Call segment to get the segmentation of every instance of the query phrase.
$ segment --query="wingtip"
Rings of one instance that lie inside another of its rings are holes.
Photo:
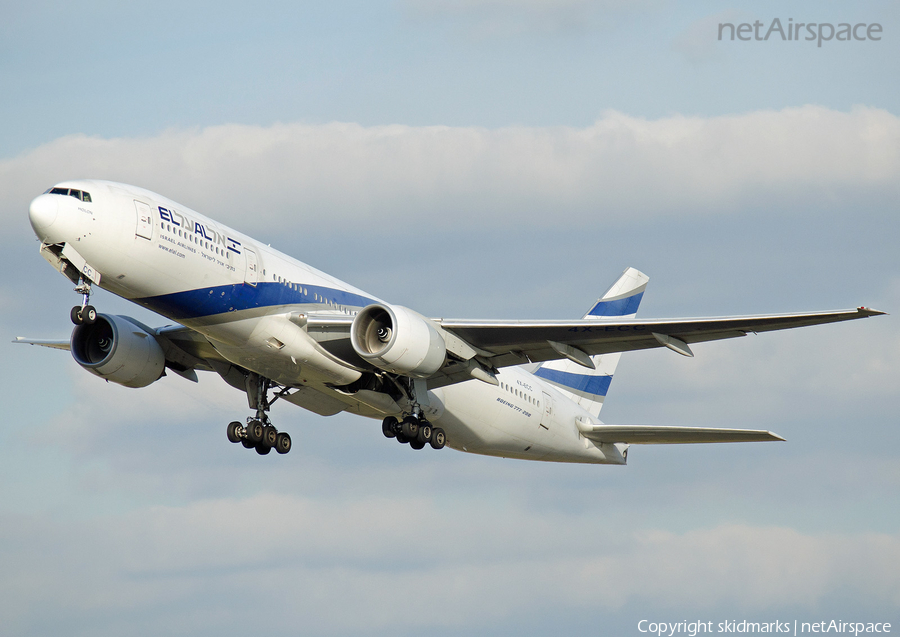
[[[870,316],[885,315],[889,314],[887,312],[876,310],[872,308],[868,308],[864,306],[860,306],[856,309],[859,313],[867,317]]]

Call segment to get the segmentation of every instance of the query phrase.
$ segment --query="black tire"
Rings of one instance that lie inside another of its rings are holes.
[[[260,455],[266,455],[271,452],[272,448],[264,444],[258,444],[255,448],[257,453]]]
[[[385,437],[390,438],[394,438],[396,435],[395,427],[400,423],[394,416],[389,416],[384,419],[382,423],[382,431]]]
[[[264,427],[262,439],[260,444],[270,447],[274,447],[276,445],[278,432],[274,426],[270,425],[267,425]]]
[[[432,448],[437,450],[441,449],[445,446],[446,442],[446,436],[444,430],[441,428],[434,428],[432,434],[430,442]]]
[[[429,443],[433,435],[433,429],[430,424],[426,421],[422,421],[420,424],[418,433],[415,439],[424,444],[422,445]]]
[[[97,313],[95,308],[91,305],[87,305],[82,309],[81,314],[82,320],[85,325],[90,325],[95,323],[97,319]]]
[[[256,444],[249,440],[245,438],[240,441],[243,447],[248,449],[255,448]]]
[[[418,419],[412,416],[408,416],[403,419],[402,423],[401,432],[410,440],[415,439],[418,433],[419,427],[419,423]]]
[[[249,441],[255,444],[259,443],[262,439],[264,434],[264,426],[259,420],[251,420],[246,427],[245,436]]]
[[[410,442],[410,439],[408,438],[401,432],[396,435],[396,440],[402,444],[406,444]]]
[[[230,423],[227,427],[227,436],[229,441],[233,443],[241,442],[242,438],[241,435],[243,427],[240,422],[235,421]]]
[[[290,436],[287,433],[281,432],[277,434],[276,440],[275,449],[279,454],[285,454],[289,452],[291,448],[292,444]]]
[[[82,308],[79,306],[74,306],[70,312],[70,318],[73,324],[77,326],[83,324],[82,315]]]
[[[412,440],[409,442],[409,446],[414,449],[419,450],[423,449],[426,443],[420,441],[416,439],[417,440]]]

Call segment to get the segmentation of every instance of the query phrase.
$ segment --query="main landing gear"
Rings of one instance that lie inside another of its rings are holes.
[[[443,428],[433,427],[423,416],[409,415],[400,420],[393,416],[385,417],[382,423],[382,431],[386,438],[396,438],[401,444],[407,444],[414,449],[422,449],[429,443],[433,449],[442,449],[446,443],[446,436]]]
[[[95,323],[97,318],[97,313],[94,307],[89,304],[91,291],[91,286],[89,281],[81,278],[78,285],[75,287],[75,291],[81,294],[83,298],[81,306],[74,306],[70,312],[70,318],[74,325],[90,325]]]
[[[237,421],[231,422],[227,428],[227,436],[229,441],[233,443],[240,443],[246,448],[254,448],[261,455],[266,455],[273,449],[280,454],[285,454],[290,451],[292,444],[290,436],[284,432],[278,432],[268,419],[261,420],[254,418],[248,418],[246,426]]]
[[[237,421],[231,422],[227,428],[227,436],[229,441],[233,443],[241,443],[244,448],[254,448],[259,455],[266,455],[273,449],[280,454],[285,454],[290,451],[292,444],[290,436],[284,432],[278,432],[271,422],[267,413],[272,404],[289,390],[285,387],[275,395],[271,402],[267,398],[268,390],[274,387],[272,381],[252,373],[247,380],[248,397],[252,408],[256,407],[256,417],[248,417],[246,427]]]

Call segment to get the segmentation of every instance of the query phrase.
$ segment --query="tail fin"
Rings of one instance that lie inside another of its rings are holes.
[[[598,416],[620,357],[620,353],[591,356],[596,369],[592,370],[568,360],[558,360],[541,364],[534,374],[551,383],[594,416]],[[587,319],[606,318],[610,319],[633,318],[636,314],[649,278],[644,274],[633,268],[628,268],[600,299],[591,308],[583,318]]]

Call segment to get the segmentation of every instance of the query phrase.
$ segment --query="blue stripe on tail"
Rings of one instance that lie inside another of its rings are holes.
[[[644,291],[628,297],[610,300],[599,300],[595,305],[588,313],[587,316],[592,316],[615,317],[631,315],[636,313],[641,302]]]

